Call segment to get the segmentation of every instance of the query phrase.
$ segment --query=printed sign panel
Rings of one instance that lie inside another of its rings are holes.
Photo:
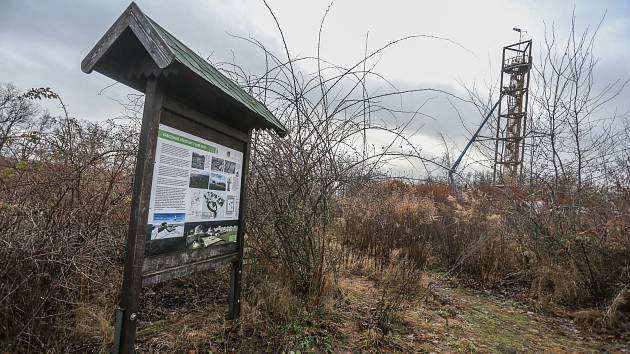
[[[243,153],[233,149],[160,123],[159,127],[148,220],[148,231],[145,255],[149,257],[179,252],[191,251],[236,242],[243,161]]]

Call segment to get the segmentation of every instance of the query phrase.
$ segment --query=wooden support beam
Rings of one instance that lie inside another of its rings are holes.
[[[143,116],[134,175],[134,182],[132,203],[125,258],[122,289],[119,312],[122,316],[119,327],[116,331],[112,353],[133,353],[138,313],[138,302],[142,286],[142,272],[144,256],[144,249],[147,232],[147,223],[156,150],[158,131],[163,100],[163,91],[157,78],[151,76],[147,81]]]

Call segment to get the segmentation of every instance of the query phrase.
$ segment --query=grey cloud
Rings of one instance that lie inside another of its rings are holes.
[[[120,112],[120,106],[115,100],[125,101],[125,95],[134,91],[121,85],[116,85],[99,94],[102,89],[114,83],[98,73],[87,75],[80,71],[81,60],[128,5],[129,1],[34,1],[4,0],[0,7],[0,82],[12,82],[24,90],[32,87],[50,87],[61,94],[73,115],[92,120],[100,120],[117,116]],[[143,10],[202,56],[206,57],[213,53],[212,59],[217,61],[232,60],[232,52],[249,70],[258,70],[260,66],[260,57],[252,46],[229,36],[227,30],[247,37],[247,28],[219,17],[213,17],[206,11],[201,12],[195,10],[204,6],[204,1],[187,2],[187,6],[174,6],[172,1],[139,1],[139,5]],[[262,38],[273,45],[274,41],[261,34]],[[53,110],[57,107],[53,103],[45,106]]]
[[[0,81],[12,81],[23,89],[39,86],[50,86],[61,93],[74,115],[93,120],[100,120],[117,115],[121,107],[109,98],[124,99],[125,94],[133,91],[119,85],[108,89],[99,97],[98,92],[113,82],[99,74],[84,75],[79,69],[80,61],[129,3],[125,0],[103,1],[77,1],[65,0],[55,1],[3,0],[0,7]],[[202,0],[186,1],[175,6],[171,0],[139,1],[139,6],[150,16],[204,57],[212,55],[211,61],[231,61],[234,54],[236,62],[249,72],[260,73],[264,68],[264,58],[256,47],[244,41],[230,37],[228,33],[245,36],[251,35],[262,41],[277,55],[284,56],[284,52],[278,41],[275,28],[256,29],[248,24],[248,16],[269,16],[262,7],[254,9],[241,3],[214,3]],[[456,112],[442,93],[405,94],[401,103],[399,97],[384,98],[381,102],[389,107],[415,111],[428,97],[436,97],[424,106],[421,112],[434,117],[418,116],[409,132],[423,124],[422,134],[436,139],[442,133],[452,138],[458,146],[463,146],[469,135],[462,127]],[[610,55],[611,45],[602,52],[601,81],[614,81],[617,77],[630,76],[630,67],[627,61],[628,50],[621,47],[616,55]],[[532,13],[542,20],[556,17],[560,19],[557,23],[558,30],[564,32],[572,6],[552,5],[536,0],[529,0]],[[466,96],[460,87],[438,83],[424,83],[422,77],[415,78],[410,74],[407,82],[394,82],[399,89],[412,89],[426,87],[438,88],[462,96]],[[470,128],[475,128],[482,118],[473,106],[454,99],[450,101],[459,108],[463,118]],[[576,7],[583,23],[597,21],[603,10],[592,4],[580,2]],[[609,8],[609,20],[615,21],[628,15],[629,4],[609,1],[603,4]],[[500,53],[488,53],[493,66],[499,66]],[[390,115],[375,113],[374,118],[393,122]],[[380,92],[387,90],[381,83],[374,83],[374,91],[381,85]],[[626,100],[620,103],[625,110],[630,109]],[[300,15],[321,17],[321,13]],[[234,6],[230,12],[222,8]],[[627,26],[620,31],[629,31]],[[408,55],[423,54],[413,52]]]

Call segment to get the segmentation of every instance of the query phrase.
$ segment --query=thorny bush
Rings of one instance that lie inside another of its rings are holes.
[[[81,336],[88,322],[96,322],[101,316],[95,313],[107,308],[108,316],[112,313],[118,285],[125,232],[127,228],[136,135],[128,133],[132,126],[116,124],[113,120],[102,124],[83,122],[67,116],[53,117],[46,113],[40,113],[32,100],[39,98],[58,98],[52,91],[45,89],[33,90],[23,94],[9,84],[0,88],[0,113],[2,154],[0,172],[0,227],[2,231],[0,256],[0,342],[15,350],[36,351],[65,351],[67,343],[78,337],[77,343],[89,343],[97,339]],[[89,332],[94,332],[91,323],[87,328]],[[108,323],[102,326],[105,331]]]

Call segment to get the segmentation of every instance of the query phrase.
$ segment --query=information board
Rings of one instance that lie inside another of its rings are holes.
[[[198,250],[237,241],[237,235],[243,161],[243,153],[239,151],[160,123],[156,148],[156,154],[148,214],[149,231],[145,248],[145,257],[151,257],[171,253]]]
[[[148,17],[132,2],[83,59],[81,67],[86,74],[95,71],[145,94],[142,120],[137,149],[128,233],[126,241],[120,303],[117,309],[111,353],[133,353],[142,287],[191,275],[203,277],[204,271],[231,264],[228,298],[228,318],[233,319],[239,316],[247,201],[247,175],[253,129],[269,129],[284,137],[288,131],[267,107]]]

